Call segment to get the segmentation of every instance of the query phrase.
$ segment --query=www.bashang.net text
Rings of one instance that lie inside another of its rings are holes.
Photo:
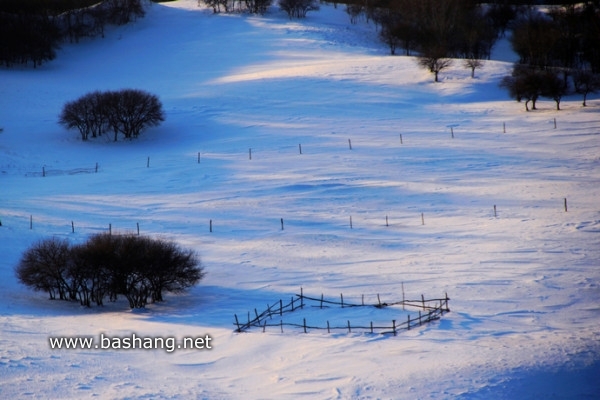
[[[162,349],[169,353],[178,350],[208,350],[212,349],[212,337],[207,334],[202,336],[192,337],[184,337],[180,340],[174,337],[161,337],[139,336],[134,333],[127,336],[110,336],[103,333],[97,336],[75,336],[49,337],[49,342],[50,348],[54,350],[65,349],[100,350],[121,350],[142,349],[149,350]]]

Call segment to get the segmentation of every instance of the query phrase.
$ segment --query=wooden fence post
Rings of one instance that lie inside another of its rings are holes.
[[[351,333],[351,327],[350,322],[351,321],[347,320],[348,332]]]
[[[330,332],[330,325],[328,320],[327,322],[327,330],[329,334]]]
[[[321,310],[323,307],[323,292],[321,296],[320,306]]]
[[[303,318],[303,323],[304,333],[307,333],[306,320],[306,318]]]
[[[301,286],[301,293],[300,297],[301,303],[300,307],[303,308],[304,304],[303,295],[303,289]]]
[[[252,150],[253,149],[249,148],[249,160],[252,160]]]
[[[424,226],[424,213],[421,213],[422,226],[423,224]]]
[[[400,143],[403,144],[403,141],[402,134],[399,135],[400,139]]]
[[[396,328],[396,320],[392,320],[393,326],[393,333],[395,337],[397,333]],[[410,315],[409,317],[409,330],[410,328]]]
[[[344,308],[343,293],[340,294],[341,300],[341,308]]]
[[[410,316],[409,314],[407,317],[407,330],[410,330],[410,325],[411,321]]]
[[[301,144],[297,145],[299,146],[299,154],[302,154],[302,148]]]
[[[281,225],[281,230],[284,230],[284,222],[283,218],[280,219]]]
[[[351,139],[348,139],[349,149],[352,150],[352,148]]]
[[[234,314],[237,327],[237,331],[240,332],[241,332],[239,321],[237,315],[238,314]]]
[[[209,232],[212,233],[213,231],[212,223],[212,219],[210,219],[209,222]]]
[[[283,333],[283,322],[284,321],[280,320],[280,325],[281,333]]]
[[[282,316],[283,308],[283,304],[281,298],[280,300],[280,316]]]
[[[567,198],[564,198],[564,209],[566,213],[568,209],[567,206]]]
[[[140,222],[136,223],[137,229],[137,233],[138,237],[140,234],[140,230],[139,223]]]
[[[71,221],[72,231],[73,234],[75,232],[74,227],[74,223],[75,222]]]

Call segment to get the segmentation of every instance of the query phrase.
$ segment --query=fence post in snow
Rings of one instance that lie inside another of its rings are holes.
[[[567,198],[564,198],[564,209],[566,213],[568,209],[567,206]]]
[[[32,230],[32,215],[30,215],[30,230]]]
[[[136,223],[137,230],[137,234],[139,237],[140,233],[140,230],[139,223],[140,222]]]
[[[403,141],[402,134],[399,135],[400,140],[400,144],[403,144]]]
[[[299,146],[299,154],[302,154],[302,148],[301,144],[297,145]]]
[[[494,212],[494,217],[497,217],[497,210],[496,205],[493,206]]]
[[[349,149],[352,150],[352,148],[351,139],[348,139]]]
[[[150,158],[148,155],[147,160],[147,168],[149,168],[150,164]]]
[[[212,219],[210,219],[209,222],[209,231],[211,234],[213,230],[212,227]]]
[[[284,221],[282,217],[280,223],[281,221],[281,230],[284,230]]]
[[[422,226],[423,224],[424,226],[424,213],[421,213]]]
[[[252,150],[253,149],[249,148],[249,160],[252,160]]]
[[[506,133],[506,125],[504,121],[503,124],[503,133]]]
[[[234,314],[235,319],[237,327],[237,331],[240,332],[241,332],[240,325],[238,319],[237,314]]]
[[[396,335],[396,320],[392,320],[393,326],[393,333],[395,337]],[[408,329],[410,329],[410,314],[408,317]]]
[[[72,231],[72,233],[76,232],[74,230],[74,223],[75,222],[71,221]]]

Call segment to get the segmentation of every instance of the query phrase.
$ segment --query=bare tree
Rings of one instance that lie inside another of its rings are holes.
[[[466,60],[465,58],[463,65],[471,70],[471,78],[475,78],[475,70],[478,68],[482,68],[485,64],[484,60],[473,58],[467,58]]]
[[[417,58],[418,63],[421,67],[426,68],[432,73],[434,74],[434,81],[439,83],[439,73],[443,70],[447,68],[453,64],[453,60],[440,55],[436,55],[434,52],[429,55],[424,55]]]
[[[583,95],[583,107],[587,106],[586,102],[587,96],[591,93],[595,93],[600,91],[600,75],[594,74],[588,70],[577,70],[573,75],[573,81],[575,92]]]

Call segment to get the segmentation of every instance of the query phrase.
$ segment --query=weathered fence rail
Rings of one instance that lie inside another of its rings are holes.
[[[288,303],[281,300],[272,304],[267,304],[266,309],[259,313],[256,307],[253,312],[248,311],[244,322],[235,314],[235,332],[245,332],[255,328],[262,329],[264,333],[267,328],[279,328],[283,334],[284,327],[290,327],[296,329],[302,329],[306,334],[310,330],[327,330],[328,334],[334,331],[346,331],[350,333],[354,331],[396,335],[399,331],[406,330],[440,319],[444,313],[449,312],[449,299],[446,293],[444,298],[426,299],[422,295],[420,300],[404,300],[393,302],[381,302],[378,295],[378,303],[364,304],[364,295],[360,304],[345,302],[342,293],[339,301],[324,299],[323,295],[319,298],[304,295],[302,288],[300,294],[294,294]],[[410,308],[415,314],[408,313],[405,320],[392,319],[389,325],[385,325],[379,322],[375,325],[371,320],[369,325],[362,323],[353,325],[348,319],[345,325],[331,325],[328,319],[325,325],[308,324],[305,317],[302,323],[284,322],[283,315],[310,307],[314,309],[330,308],[337,305],[341,308],[362,307],[372,307],[380,309],[393,306],[402,306],[403,310]]]

